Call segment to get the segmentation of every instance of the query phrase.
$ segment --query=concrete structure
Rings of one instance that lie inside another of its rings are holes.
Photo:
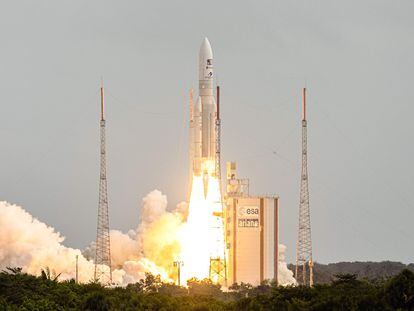
[[[231,178],[228,181],[226,205],[226,220],[225,224],[226,232],[227,264],[227,284],[240,283],[242,282],[256,285],[265,280],[277,280],[278,266],[278,197],[270,197],[250,196],[242,191],[237,191],[237,189],[241,190],[246,189],[246,180],[237,179],[235,174],[236,166],[234,162],[227,165],[228,170],[226,175]]]

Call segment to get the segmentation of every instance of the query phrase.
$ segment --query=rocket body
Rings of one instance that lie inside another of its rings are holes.
[[[188,230],[182,243],[182,258],[185,263],[183,270],[184,280],[195,276],[200,279],[210,278],[217,283],[220,272],[212,266],[212,259],[220,262],[219,267],[225,266],[225,247],[223,221],[223,211],[219,175],[216,171],[219,158],[216,152],[217,142],[218,117],[216,99],[214,95],[213,64],[213,54],[209,40],[205,38],[200,48],[199,55],[199,86],[197,96],[193,100],[192,91],[190,95],[190,132],[189,139],[190,165],[189,210],[185,230]]]
[[[213,55],[210,43],[206,37],[200,47],[199,58],[199,88],[198,97],[192,110],[193,114],[192,126],[190,126],[191,133],[189,137],[192,137],[194,149],[193,156],[193,174],[197,176],[204,175],[211,175],[215,174],[216,138],[216,132],[215,125],[217,112],[216,101],[214,97],[213,76]]]

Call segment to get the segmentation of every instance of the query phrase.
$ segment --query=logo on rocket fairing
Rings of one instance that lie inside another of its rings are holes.
[[[206,78],[211,78],[213,75],[213,73],[211,69],[213,68],[212,63],[212,59],[207,59],[206,62],[206,70],[208,70],[208,74],[207,72]]]

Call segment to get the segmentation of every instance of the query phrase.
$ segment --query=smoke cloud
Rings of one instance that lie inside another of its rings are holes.
[[[110,230],[111,248],[111,260],[113,269],[119,269],[124,272],[121,284],[126,284],[139,281],[141,279],[145,278],[145,272],[149,272],[156,275],[160,275],[163,280],[171,281],[176,271],[174,270],[173,263],[178,258],[180,251],[180,246],[178,240],[178,234],[180,233],[187,214],[187,204],[183,202],[177,205],[175,209],[170,212],[167,208],[168,204],[167,197],[158,190],[154,190],[145,196],[142,202],[140,214],[141,218],[137,228],[126,233],[116,230]],[[87,258],[94,258],[95,248],[95,243],[92,243],[83,253]]]
[[[69,279],[74,277],[75,273],[75,258],[79,255],[80,277],[80,281],[87,282],[92,278],[94,266],[92,262],[83,257],[80,250],[70,248],[63,246],[64,237],[62,236],[52,228],[34,218],[19,206],[2,201],[0,204],[0,268],[3,269],[7,267],[22,267],[25,272],[37,275],[41,272],[41,269],[48,267],[57,273],[61,273],[61,279]]]
[[[173,210],[167,210],[167,197],[157,190],[153,190],[142,200],[141,211],[141,218],[137,228],[126,233],[116,230],[110,230],[111,246],[111,256],[114,282],[123,285],[136,282],[144,278],[146,272],[161,276],[162,280],[171,281],[175,272],[173,265],[173,261],[178,259],[180,253],[179,236],[182,232],[188,211],[187,203],[181,203]],[[65,238],[53,228],[36,219],[21,207],[4,201],[0,201],[0,270],[9,267],[22,267],[24,272],[35,275],[39,275],[42,269],[49,268],[57,274],[61,274],[58,280],[66,280],[75,278],[75,262],[78,255],[79,282],[88,282],[92,280],[94,271],[94,265],[93,261],[95,249],[94,242],[82,252],[81,250],[68,247],[63,244]],[[285,245],[280,245],[279,280],[281,285],[296,284],[293,274],[287,267],[284,258]]]
[[[278,272],[278,279],[279,285],[285,286],[290,285],[296,285],[297,283],[296,279],[294,278],[293,273],[292,271],[288,269],[285,259],[286,246],[282,244],[279,244],[279,251]]]

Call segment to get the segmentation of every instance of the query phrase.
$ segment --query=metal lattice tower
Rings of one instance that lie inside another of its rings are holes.
[[[106,164],[105,128],[104,105],[104,89],[102,85],[100,90],[101,100],[100,136],[100,169],[99,192],[98,214],[96,246],[95,263],[94,280],[98,281],[102,284],[107,285],[112,283],[111,257],[110,248],[109,221],[107,187]]]
[[[311,230],[308,183],[307,158],[307,130],[306,107],[306,87],[303,91],[302,118],[302,160],[301,183],[300,198],[298,234],[296,260],[295,277],[299,284],[313,286],[313,270],[312,251]]]
[[[194,110],[193,93],[193,89],[191,88],[189,92],[189,122],[190,126],[189,137],[189,155],[188,153],[189,159],[189,168],[187,194],[187,202],[190,202],[192,182],[193,178],[194,166],[194,146],[193,142],[194,136]]]
[[[209,278],[212,280],[217,279],[220,284],[227,286],[227,279],[226,256],[225,244],[224,221],[224,206],[222,190],[221,169],[221,130],[220,107],[220,88],[218,85],[216,89],[217,106],[217,110],[215,123],[216,141],[215,150],[216,148],[215,161],[215,173],[219,183],[220,197],[221,211],[220,215],[215,216],[220,218],[220,225],[214,229],[219,230],[223,230],[223,235],[222,237],[224,241],[223,255],[218,257],[210,257]]]
[[[221,180],[221,140],[221,129],[220,108],[220,88],[221,87],[217,86],[216,91],[217,104],[217,108],[215,124],[215,130],[216,134],[215,141],[216,141],[215,150],[216,154],[215,155],[215,173],[220,182],[220,197],[222,201]]]

